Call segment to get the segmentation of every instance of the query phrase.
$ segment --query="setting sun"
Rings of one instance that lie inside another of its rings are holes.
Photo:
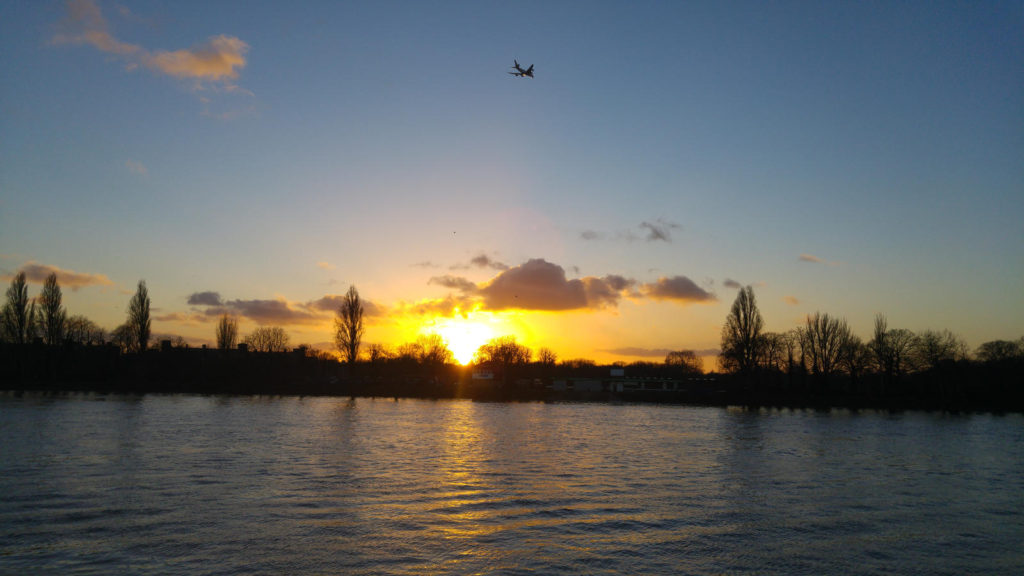
[[[470,363],[479,347],[495,337],[495,333],[489,323],[484,321],[458,317],[438,320],[431,332],[439,334],[446,341],[456,360],[463,365]]]

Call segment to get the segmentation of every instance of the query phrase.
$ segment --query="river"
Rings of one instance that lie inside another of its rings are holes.
[[[703,407],[569,403],[527,403],[280,397],[56,395],[0,393],[0,574],[140,574],[1020,574],[1024,572],[1024,419],[1021,415],[741,410]]]

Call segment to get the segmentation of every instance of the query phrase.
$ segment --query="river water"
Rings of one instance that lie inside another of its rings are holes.
[[[1024,418],[1018,415],[772,411],[641,405],[514,403],[328,398],[267,398],[186,396],[20,395],[0,394],[0,574],[107,574],[1023,574],[1024,565]]]

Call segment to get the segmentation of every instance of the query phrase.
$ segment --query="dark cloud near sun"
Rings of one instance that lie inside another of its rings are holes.
[[[207,291],[205,292],[199,292],[191,294],[187,300],[187,304],[195,306],[220,306],[224,304],[219,292]]]
[[[601,278],[589,277],[578,279],[568,279],[562,267],[542,259],[532,259],[523,264],[506,270],[478,290],[486,307],[493,310],[512,309],[544,310],[553,311],[560,310],[599,309],[616,305],[623,294],[621,288],[629,283],[619,276]]]
[[[701,288],[690,279],[684,276],[661,277],[655,282],[642,285],[642,290],[645,295],[656,300],[670,300],[686,302],[707,302],[716,300],[715,295]]]
[[[194,292],[188,299],[188,304],[196,308],[200,317],[211,320],[225,314],[239,316],[263,325],[301,325],[320,324],[332,318],[344,299],[344,295],[327,295],[315,300],[304,302],[291,302],[283,298],[269,299],[242,299],[224,300],[217,291]],[[364,318],[373,318],[383,316],[385,312],[381,306],[369,300],[361,299],[364,310]]]
[[[474,282],[460,276],[445,275],[441,276],[433,277],[428,281],[428,285],[436,285],[470,294],[476,292],[477,286]]]
[[[504,270],[489,281],[477,283],[460,276],[446,275],[431,278],[428,283],[453,290],[458,294],[448,297],[452,300],[440,307],[444,309],[528,310],[547,311],[596,310],[616,307],[622,298],[668,300],[681,303],[713,301],[715,296],[701,288],[684,276],[660,279],[656,282],[644,284],[622,275],[588,276],[581,278],[569,278],[562,266],[537,258]]]

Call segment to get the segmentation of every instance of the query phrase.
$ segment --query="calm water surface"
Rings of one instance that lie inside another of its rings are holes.
[[[93,574],[522,574],[1024,574],[1024,418],[1019,416],[748,411],[670,406],[582,404],[497,404],[456,401],[81,395],[56,397],[0,395],[0,573]]]

